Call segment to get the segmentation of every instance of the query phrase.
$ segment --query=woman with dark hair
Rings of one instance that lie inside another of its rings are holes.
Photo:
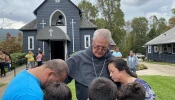
[[[145,81],[138,78],[137,79],[137,75],[135,73],[131,72],[130,68],[127,65],[126,61],[122,59],[119,59],[115,58],[111,60],[110,60],[108,65],[108,69],[110,73],[110,76],[114,82],[119,82],[122,84],[120,85],[125,85],[129,83],[140,83],[144,88],[146,93],[145,98],[145,100],[154,100],[156,99],[156,95],[149,85]]]

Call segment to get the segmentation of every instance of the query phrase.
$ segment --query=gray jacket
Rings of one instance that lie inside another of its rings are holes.
[[[132,56],[128,56],[127,60],[127,64],[129,68],[134,68],[138,67],[138,58],[134,55]]]

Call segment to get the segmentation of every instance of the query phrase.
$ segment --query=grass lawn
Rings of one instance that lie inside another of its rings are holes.
[[[157,100],[174,100],[175,98],[175,77],[163,76],[140,76],[138,77],[146,81],[152,88],[156,94],[157,96]],[[74,81],[72,81],[68,86],[70,87],[73,95],[73,99],[71,100],[77,100],[76,97],[75,88]]]
[[[140,78],[144,80],[148,83],[149,83],[149,84],[152,88],[156,94],[157,96],[157,100],[174,100],[175,98],[175,77],[163,76],[139,76]]]
[[[69,88],[71,89],[72,95],[72,100],[77,100],[76,97],[75,82],[74,79],[72,82],[68,84]]]
[[[0,83],[0,87],[2,87],[8,84],[6,83]]]

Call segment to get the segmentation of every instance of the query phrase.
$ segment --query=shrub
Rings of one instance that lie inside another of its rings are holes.
[[[75,51],[77,52],[72,52],[74,53],[70,54],[70,58],[71,57],[77,53],[78,52],[80,51]]]
[[[14,69],[14,67],[18,67],[26,63],[27,61],[27,59],[25,57],[26,53],[14,53],[10,55],[12,60],[11,69]]]
[[[139,64],[137,68],[137,70],[141,70],[148,69],[147,66],[146,66],[143,64]]]

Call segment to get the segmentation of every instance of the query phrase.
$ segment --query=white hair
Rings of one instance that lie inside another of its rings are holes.
[[[98,37],[105,39],[109,42],[110,42],[111,36],[111,32],[107,29],[99,29],[95,31],[94,34],[93,38],[94,40]]]

